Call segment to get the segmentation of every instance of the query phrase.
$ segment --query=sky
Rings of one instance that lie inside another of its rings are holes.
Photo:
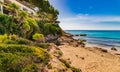
[[[63,30],[120,30],[120,0],[49,0],[50,2],[60,13],[58,20],[61,22],[60,25]]]

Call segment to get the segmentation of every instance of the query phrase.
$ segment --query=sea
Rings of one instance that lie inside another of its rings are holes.
[[[65,30],[65,32],[72,34],[87,34],[87,36],[74,36],[75,40],[76,39],[86,40],[86,42],[87,40],[86,45],[93,46],[98,46],[106,48],[110,48],[109,49],[113,47],[114,47],[120,50],[120,30]]]

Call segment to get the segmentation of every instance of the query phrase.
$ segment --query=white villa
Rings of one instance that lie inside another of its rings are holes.
[[[34,15],[36,15],[36,12],[30,8],[26,6],[15,0],[8,0],[12,3],[16,3],[15,4],[19,5],[21,10],[24,10],[31,14],[32,13]],[[3,7],[4,6],[0,5],[0,12],[3,13]],[[2,2],[4,2],[4,0],[0,0]]]

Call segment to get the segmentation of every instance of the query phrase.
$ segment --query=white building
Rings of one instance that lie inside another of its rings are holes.
[[[3,15],[3,7],[4,6],[0,5],[0,11]],[[0,0],[0,2],[4,2],[4,0]]]
[[[36,15],[36,12],[30,8],[26,6],[15,0],[8,0],[12,3],[16,3],[15,4],[19,5],[21,10],[24,10],[31,14]],[[4,6],[0,5],[0,10],[2,14],[3,12],[3,7]],[[0,0],[2,2],[4,2],[4,0]]]

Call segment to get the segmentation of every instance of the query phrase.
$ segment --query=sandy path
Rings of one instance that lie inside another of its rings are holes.
[[[93,49],[92,51],[84,48],[77,47],[77,48],[65,45],[61,45],[63,46],[60,46],[61,51],[62,49],[63,54],[63,58],[66,59],[70,59],[72,66],[78,67],[79,68],[83,71],[81,72],[120,72],[120,58],[109,53],[104,53],[97,50],[95,50]]]

